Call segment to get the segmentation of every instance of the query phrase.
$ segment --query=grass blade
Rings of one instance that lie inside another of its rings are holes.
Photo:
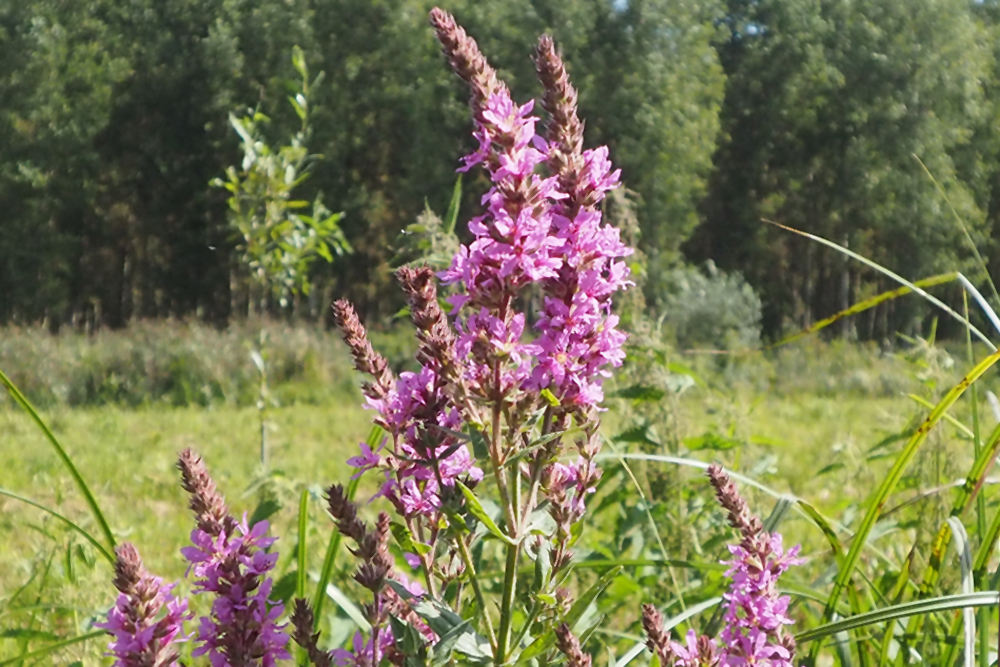
[[[994,352],[977,365],[956,385],[944,396],[909,440],[880,486],[873,496],[860,526],[855,535],[849,552],[845,559],[836,579],[824,617],[829,620],[832,616],[837,600],[849,583],[861,552],[882,510],[887,499],[898,483],[908,465],[933,428],[970,385],[1000,360],[1000,353]]]
[[[460,174],[455,184],[450,202],[444,219],[443,230],[446,234],[450,234],[454,233],[458,217],[462,190],[462,175]]]
[[[993,520],[985,535],[981,539],[979,548],[973,563],[973,580],[976,587],[982,587],[986,581],[987,567],[1000,534],[1000,510],[994,516]],[[961,629],[959,624],[962,622],[960,618],[956,618],[950,627],[947,639],[949,649],[943,664],[954,664],[959,644],[955,641]]]
[[[967,533],[962,523],[955,517],[949,517],[947,521],[956,540],[959,555],[961,572],[961,586],[963,594],[970,594],[974,592],[974,588],[971,574],[972,568],[972,558]],[[975,667],[975,641],[976,637],[975,624],[975,613],[971,607],[962,608],[962,613],[964,628],[964,648],[965,652],[964,661],[965,667]]]
[[[314,630],[318,630],[323,606],[326,596],[326,590],[332,575],[342,536],[334,526],[328,544],[322,568],[313,600],[312,607],[314,611]],[[374,451],[384,436],[384,431],[378,426],[374,426],[365,442]],[[359,477],[351,480],[347,489],[347,499],[354,500],[360,481]]]
[[[911,616],[964,608],[997,605],[1000,600],[1000,593],[992,591],[938,597],[891,606],[823,625],[796,635],[796,642],[800,644],[817,640],[845,631]]]
[[[331,583],[325,587],[325,594],[331,598],[362,630],[367,631],[370,629],[370,625],[356,604],[338,587]]]
[[[950,513],[950,518],[957,518],[967,511],[980,488],[1000,448],[1000,425],[998,425],[989,436],[986,446],[982,448],[967,477],[956,497]],[[945,553],[952,537],[952,524],[947,522],[942,525],[934,539],[930,555],[922,577],[919,592],[920,597],[928,597],[937,583]]]
[[[1000,296],[987,268],[986,264],[961,217],[955,208],[943,187],[923,161],[915,153],[911,156],[917,161],[934,184],[951,211],[975,256],[983,276],[992,289],[995,298],[1000,305]],[[989,315],[992,311],[981,297],[979,297],[980,303]],[[998,326],[996,315],[992,314],[991,321]]]
[[[297,557],[298,572],[297,575],[297,598],[306,599],[307,571],[308,562],[307,555],[308,504],[309,496],[308,488],[301,491],[298,519],[298,534]]]
[[[764,222],[810,239],[816,242],[836,250],[872,268],[913,291],[957,320],[974,335],[988,346],[994,352],[998,349],[983,333],[969,323],[956,311],[918,286],[886,268],[840,245],[821,237],[777,223],[764,218]]]
[[[0,372],[0,381],[19,405],[26,411],[54,448],[58,456],[70,473],[79,489],[83,495],[111,550],[117,545],[111,530],[92,493],[65,450],[28,400],[1,370]]]
[[[854,304],[850,307],[815,323],[808,328],[795,333],[769,346],[771,349],[783,346],[812,334],[844,318],[875,307],[886,301],[914,292],[913,288],[905,285],[894,290],[887,291]],[[918,288],[928,288],[960,279],[960,273],[952,272],[934,276],[916,281],[912,285]]]
[[[98,550],[105,559],[113,566],[115,562],[115,557],[95,538],[89,533],[72,521],[55,511],[27,498],[2,489],[0,489],[0,495],[6,496],[32,506],[45,512],[66,524],[70,528],[76,531]]]
[[[58,642],[49,645],[26,654],[5,660],[0,662],[0,667],[38,658],[48,655],[54,652],[73,645],[99,637],[106,634],[104,630],[99,630]]]
[[[707,470],[710,464],[697,460],[665,455],[638,453],[640,452],[625,452],[618,454],[600,454],[594,459],[599,461],[624,459],[629,460],[638,460],[665,463]],[[822,531],[823,527],[813,521],[813,517],[797,504],[803,499],[778,491],[732,470],[726,469],[725,473],[735,480],[759,490],[779,500],[788,499],[795,503],[790,507]],[[846,527],[827,517],[823,517],[826,522],[843,532],[849,532]]]

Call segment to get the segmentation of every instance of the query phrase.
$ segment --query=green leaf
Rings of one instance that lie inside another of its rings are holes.
[[[944,596],[887,607],[823,625],[801,633],[795,636],[797,644],[805,643],[857,628],[884,623],[891,620],[930,613],[970,607],[991,606],[1000,604],[1000,593],[992,591],[963,594]]]
[[[390,530],[400,547],[406,552],[422,555],[429,553],[431,546],[417,541],[406,526],[397,522],[390,522]]]
[[[540,593],[548,588],[551,571],[551,562],[549,550],[543,543],[538,549],[535,559],[535,564],[533,584],[531,590],[536,593]]]
[[[686,439],[683,442],[684,446],[691,451],[707,450],[716,451],[724,451],[736,448],[744,443],[740,440],[724,436],[713,432],[709,432],[700,436]]]
[[[457,223],[461,199],[462,187],[462,175],[460,174],[456,181],[448,208],[444,219],[442,228],[445,234],[453,234]]]
[[[770,533],[775,531],[786,516],[791,506],[796,500],[788,497],[779,499],[771,513],[764,522],[764,530]]]
[[[356,604],[339,588],[332,583],[328,583],[325,588],[326,595],[338,605],[364,632],[370,630],[370,625]]]
[[[560,403],[559,399],[548,389],[541,389],[540,395],[550,406],[554,407],[558,407]]]
[[[81,535],[103,555],[113,566],[115,562],[115,558],[96,538],[72,521],[60,514],[36,502],[29,499],[5,490],[0,489],[0,494],[32,506],[45,512],[56,518]]]
[[[272,591],[271,597],[275,600],[287,603],[296,594],[296,590],[299,577],[297,570],[293,570],[286,573],[275,582]]]
[[[563,620],[570,628],[574,628],[587,609],[614,580],[622,571],[622,566],[616,566],[606,572],[585,592],[578,598]],[[516,664],[528,661],[539,656],[551,647],[555,642],[554,632],[550,630],[537,638],[518,656]]]
[[[29,415],[50,443],[74,480],[78,488],[83,495],[92,515],[100,527],[112,551],[117,544],[110,528],[93,495],[74,464],[53,433],[44,422],[30,403],[4,373],[0,370],[0,382],[5,386],[12,397]]]
[[[470,512],[488,531],[492,535],[509,545],[516,545],[517,543],[501,531],[483,507],[480,501],[473,492],[460,482],[456,481],[456,484],[460,489],[465,497],[468,508]]]
[[[613,440],[621,442],[648,444],[659,446],[661,443],[652,436],[649,424],[641,424],[628,429],[614,436]]]
[[[282,509],[282,505],[275,499],[267,498],[260,502],[255,508],[248,522],[251,527],[261,522],[270,518]]]
[[[477,662],[482,662],[492,658],[492,652],[488,641],[474,631],[469,620],[464,620],[440,636],[438,643],[433,646],[433,665],[440,665],[446,663],[452,651],[463,654]]]
[[[504,461],[504,467],[508,467],[521,460],[554,440],[582,431],[582,427],[574,427],[574,428],[547,434],[532,441],[525,447]]]

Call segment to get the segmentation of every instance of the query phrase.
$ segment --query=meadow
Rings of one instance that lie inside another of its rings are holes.
[[[800,616],[816,615],[806,591],[829,583],[829,540],[786,499],[797,497],[841,527],[857,522],[870,492],[878,484],[915,424],[960,376],[962,346],[948,350],[923,340],[901,342],[893,353],[862,345],[805,340],[775,351],[726,356],[670,353],[669,371],[650,373],[637,350],[611,385],[604,430],[610,441],[595,509],[577,549],[581,563],[634,560],[596,607],[605,620],[591,639],[607,651],[606,661],[638,641],[634,606],[650,598],[669,601],[675,589],[697,591],[715,576],[726,536],[699,469],[643,459],[643,455],[670,456],[692,461],[718,461],[776,493],[744,488],[754,510],[781,523],[788,543],[801,543],[808,562],[789,584]],[[268,515],[284,545],[277,569],[279,594],[287,598],[293,591],[297,553],[293,550],[301,489],[310,490],[308,566],[317,571],[332,525],[323,510],[322,491],[331,482],[347,483],[351,470],[344,464],[372,427],[344,347],[333,332],[274,324],[268,327],[274,376],[267,410],[269,459],[266,471],[259,461],[260,416],[254,404],[255,370],[236,330],[218,331],[195,325],[167,323],[96,335],[51,337],[37,330],[7,330],[0,345],[0,367],[22,385],[91,488],[116,537],[141,545],[147,566],[169,580],[182,578],[187,565],[177,550],[193,527],[175,467],[177,451],[190,446],[202,454],[235,511]],[[113,602],[109,567],[86,541],[55,518],[10,496],[2,498],[0,597],[0,664],[100,664],[104,640],[98,637],[22,663],[18,658],[62,638],[85,635]],[[974,457],[970,410],[960,404],[953,419],[935,430],[889,501],[871,545],[889,562],[924,565],[934,533],[947,517],[953,484],[964,477]],[[22,410],[9,403],[0,408],[0,488],[53,509],[97,534],[85,503],[43,434]],[[353,631],[355,609],[335,592],[324,626],[330,645],[340,645]],[[407,330],[374,336],[399,369],[408,365]],[[350,557],[341,553],[333,590],[352,590]],[[985,431],[994,424],[984,392],[997,384],[987,376],[977,397]],[[639,397],[628,389],[637,373],[660,393]],[[667,552],[670,585],[654,557],[655,541]],[[375,491],[369,479],[358,493],[363,499]],[[994,505],[993,479],[988,477],[985,495]],[[956,575],[946,573],[942,586],[957,587]],[[378,502],[362,510],[373,516]]]

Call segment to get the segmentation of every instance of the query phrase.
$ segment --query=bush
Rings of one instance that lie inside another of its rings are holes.
[[[196,322],[163,321],[137,323],[122,331],[101,331],[92,335],[72,333],[52,336],[40,328],[7,328],[0,337],[0,367],[36,406],[89,406],[109,404],[132,406],[161,403],[177,406],[214,404],[251,405],[258,399],[259,376],[246,343],[257,336],[238,324],[221,331]],[[270,322],[265,327],[268,338],[267,346],[269,382],[274,397],[281,403],[315,403],[335,395],[357,395],[349,355],[336,334],[319,328]],[[4,391],[0,405],[11,400]]]
[[[710,260],[704,265],[704,269],[688,266],[668,270],[657,280],[651,281],[649,290],[654,313],[674,336],[679,347],[684,348],[706,347],[729,350],[757,347],[760,339],[761,301],[749,284],[737,273],[728,274],[718,270]]]

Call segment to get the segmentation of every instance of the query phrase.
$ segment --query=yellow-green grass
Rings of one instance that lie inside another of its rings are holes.
[[[184,566],[177,551],[192,527],[175,464],[178,451],[190,447],[201,453],[232,508],[238,512],[254,510],[257,494],[243,494],[260,475],[258,416],[252,408],[130,410],[108,407],[82,410],[64,410],[44,416],[91,487],[115,534],[139,545],[149,568],[173,578],[183,573]],[[370,415],[356,405],[302,406],[269,411],[269,469],[281,471],[288,485],[324,485],[350,477],[344,460],[370,429]],[[3,465],[0,469],[0,487],[31,498],[83,522],[90,529],[85,506],[47,442],[33,424],[18,411],[0,411],[0,428]],[[19,522],[40,518],[41,514],[10,499],[3,499],[3,536],[0,552],[15,553],[23,549],[31,550],[37,535],[17,528]],[[14,584],[5,573],[2,578],[4,591]],[[288,507],[288,521],[295,510]]]
[[[178,552],[192,526],[174,464],[178,451],[191,446],[202,454],[235,512],[252,511],[260,495],[247,489],[260,478],[258,417],[255,409],[230,407],[132,410],[108,407],[57,411],[44,415],[92,489],[115,534],[138,545],[150,569],[170,578],[181,576],[185,566]],[[830,484],[807,473],[839,461],[850,471],[863,453],[889,433],[899,431],[916,406],[906,398],[771,397],[766,400],[722,406],[693,395],[680,405],[682,428],[690,436],[736,424],[738,435],[754,442],[735,459],[735,453],[699,452],[697,456],[706,460],[718,455],[748,470],[767,453],[777,457],[770,473],[763,474],[771,485],[825,505],[862,498],[866,483],[831,475]],[[294,539],[294,490],[304,487],[320,488],[350,478],[346,462],[370,428],[371,414],[355,404],[279,408],[269,412],[269,469],[282,472],[273,486],[286,506],[275,518],[286,545]],[[95,528],[77,491],[42,435],[21,412],[0,410],[1,487],[57,509],[89,529]],[[5,562],[34,558],[41,536],[24,525],[46,521],[42,513],[10,499],[1,499],[0,550]],[[0,597],[20,585],[23,569],[7,567],[0,574]]]
[[[234,512],[252,512],[261,494],[251,488],[260,478],[258,414],[254,409],[233,407],[129,409],[104,407],[89,409],[59,409],[44,415],[90,486],[118,539],[135,542],[150,569],[170,580],[182,578],[186,565],[178,550],[186,543],[192,523],[174,465],[177,452],[189,446],[201,452]],[[869,449],[888,435],[902,431],[909,418],[923,409],[903,395],[884,397],[736,392],[728,396],[696,389],[682,397],[675,412],[680,435],[685,438],[711,431],[728,434],[748,444],[726,452],[700,451],[692,455],[707,461],[717,457],[779,490],[801,496],[832,516],[841,516],[845,509],[864,502],[885,462],[865,460]],[[281,552],[277,576],[294,569],[296,496],[303,486],[318,491],[311,508],[310,569],[318,570],[331,527],[317,494],[327,484],[346,481],[352,472],[345,462],[370,430],[371,414],[347,399],[337,404],[292,406],[269,411],[270,470],[283,473],[271,477],[270,489],[285,505],[273,518]],[[77,563],[74,583],[70,584],[62,550],[73,536],[40,512],[10,499],[0,499],[0,559],[0,601],[5,602],[27,581],[42,559],[53,557],[48,592],[38,595],[39,603],[56,601],[76,611],[34,625],[65,637],[89,630],[89,621],[114,601],[108,566],[100,560],[91,570]],[[23,413],[10,409],[0,411],[0,487],[55,508],[98,534],[77,491],[46,441]],[[961,439],[952,425],[943,424],[932,447],[948,453],[938,475],[942,481],[952,481],[955,470],[963,474],[972,458],[971,444]],[[101,640],[60,653],[59,664],[82,658],[85,665],[98,663]],[[824,549],[822,536],[792,516],[788,529],[791,538]],[[17,654],[15,641],[0,639],[0,660]],[[757,511],[766,514],[774,500],[751,492]],[[609,435],[613,435],[621,416],[606,412]],[[817,471],[839,462],[843,467],[818,477]],[[916,491],[905,488],[895,498],[901,502]],[[751,472],[771,455],[774,463]],[[15,617],[21,628],[25,622],[23,613]],[[983,417],[989,429],[993,417]]]

